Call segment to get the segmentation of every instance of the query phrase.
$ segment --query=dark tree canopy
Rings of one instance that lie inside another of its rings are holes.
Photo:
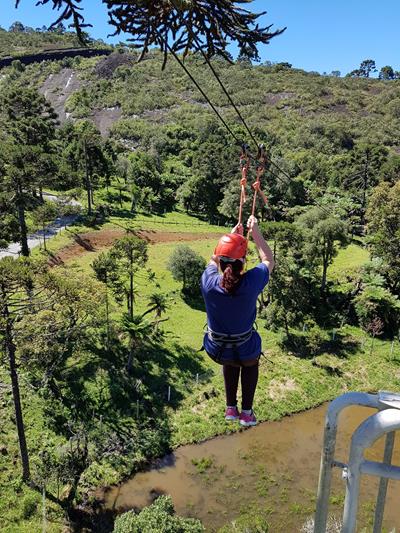
[[[239,0],[235,2],[228,0],[160,0],[125,1],[116,0],[102,0],[107,6],[110,24],[115,28],[115,35],[125,32],[131,35],[131,42],[134,47],[143,49],[143,55],[151,45],[160,46],[167,59],[167,42],[174,52],[183,52],[185,56],[190,49],[197,49],[199,44],[209,58],[218,54],[229,60],[231,55],[225,49],[231,41],[238,43],[240,53],[252,59],[259,60],[258,45],[268,43],[270,39],[282,33],[284,29],[272,31],[272,25],[260,27],[257,21],[264,13],[254,13],[239,6],[243,4],[249,4],[253,0]],[[51,28],[65,21],[70,21],[81,40],[84,40],[83,28],[90,26],[85,20],[80,0],[38,0],[37,5],[51,4],[60,13]],[[20,4],[21,0],[16,0],[16,8]]]
[[[379,73],[379,78],[382,79],[386,80],[390,80],[395,78],[395,73],[392,67],[388,65],[387,65],[383,67],[382,67]]]
[[[350,77],[360,77],[369,78],[370,74],[376,72],[377,70],[375,61],[371,59],[366,59],[361,62],[359,69],[356,69],[352,71],[347,75]]]

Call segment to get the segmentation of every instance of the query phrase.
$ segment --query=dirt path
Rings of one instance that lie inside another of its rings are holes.
[[[51,266],[60,265],[72,260],[85,254],[85,253],[96,252],[104,248],[110,247],[116,239],[120,238],[126,235],[125,230],[111,229],[103,229],[103,230],[84,233],[80,234],[71,232],[75,241],[60,250],[57,254],[55,254],[50,258],[49,263]],[[212,239],[216,240],[222,235],[218,233],[188,233],[166,232],[160,232],[152,230],[140,230],[134,233],[151,244],[166,242],[187,242],[199,240]]]

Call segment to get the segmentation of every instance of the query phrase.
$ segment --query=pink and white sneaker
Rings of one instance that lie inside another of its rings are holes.
[[[225,413],[225,420],[230,421],[235,421],[239,419],[239,413],[237,407],[227,407]]]
[[[243,412],[240,413],[239,420],[240,425],[246,427],[253,426],[257,425],[257,420],[255,416],[253,410],[250,415]]]

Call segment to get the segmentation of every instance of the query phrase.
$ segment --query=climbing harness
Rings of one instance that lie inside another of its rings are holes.
[[[245,343],[250,339],[252,335],[255,330],[254,327],[245,332],[237,334],[228,334],[216,332],[207,327],[207,334],[209,339],[216,344],[226,349],[230,349],[234,347],[238,347]]]
[[[232,349],[234,361],[239,365],[242,366],[238,349],[242,345],[246,343],[251,338],[255,329],[253,325],[252,328],[245,332],[237,334],[228,334],[216,332],[207,326],[207,337],[219,347],[218,351],[216,355],[208,354],[212,359],[219,364],[223,364],[222,359],[223,352],[227,349]]]

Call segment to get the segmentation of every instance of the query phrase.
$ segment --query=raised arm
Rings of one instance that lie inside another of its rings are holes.
[[[260,258],[261,262],[267,266],[270,274],[271,274],[274,268],[275,264],[273,253],[271,249],[263,237],[258,226],[257,220],[254,216],[250,216],[247,225],[250,231],[259,253]]]

